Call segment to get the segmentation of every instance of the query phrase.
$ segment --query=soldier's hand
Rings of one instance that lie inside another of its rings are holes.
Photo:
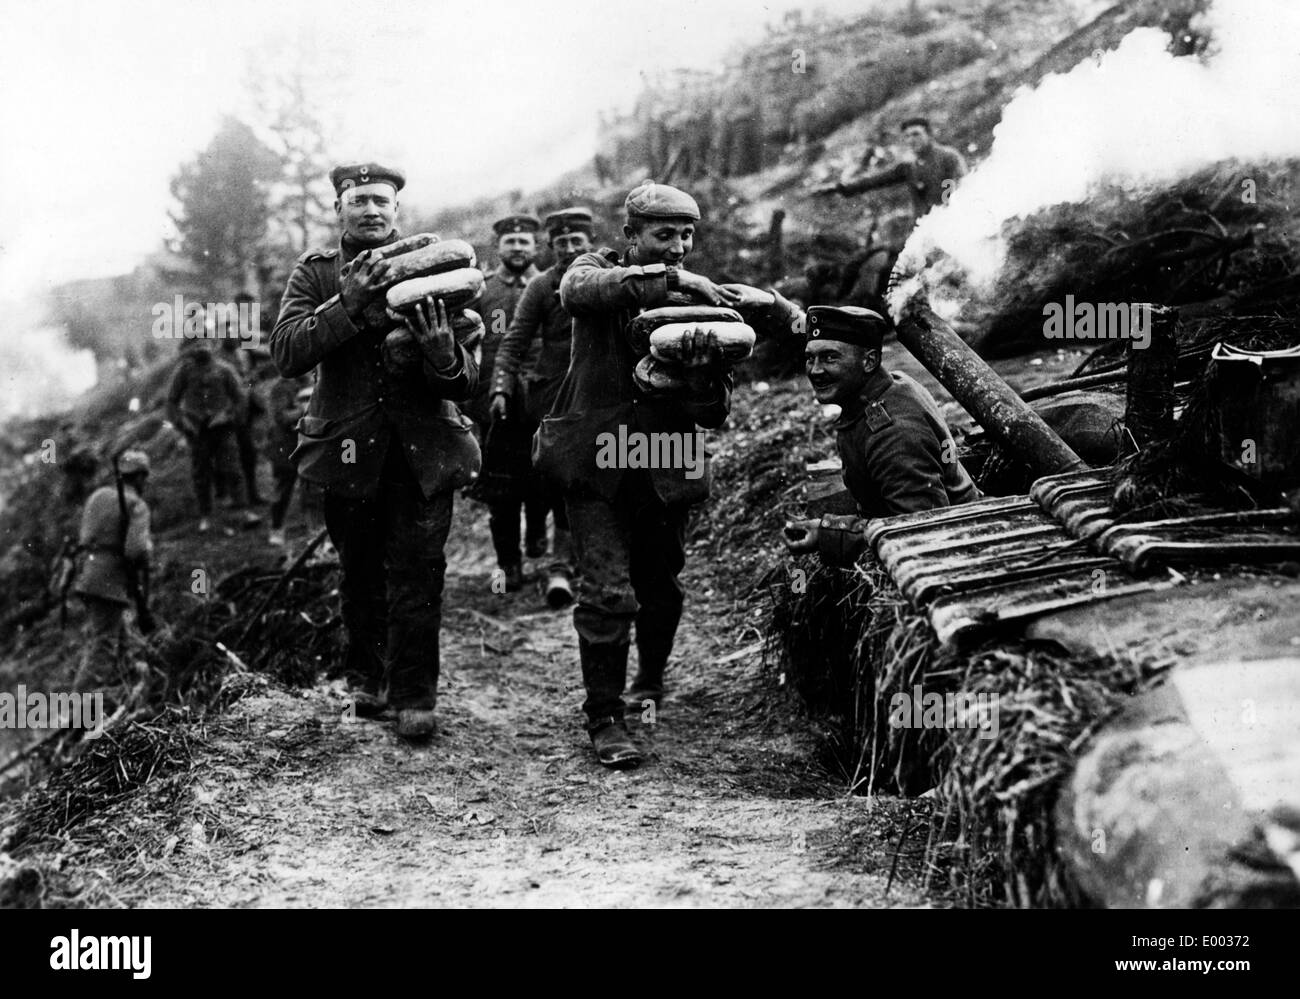
[[[412,334],[423,354],[436,369],[441,370],[451,367],[455,362],[457,355],[454,335],[443,300],[429,296],[417,304],[404,319],[407,328]]]
[[[343,305],[349,316],[355,320],[359,318],[366,305],[380,292],[381,286],[389,271],[389,261],[374,256],[372,249],[367,249],[362,251],[341,270],[340,296]]]
[[[816,520],[789,521],[783,528],[783,537],[787,550],[791,554],[806,554],[815,553],[818,548],[820,532],[820,522]]]
[[[712,332],[705,327],[696,327],[683,336],[681,342],[681,366],[687,370],[688,376],[706,375],[721,367],[721,351]]]
[[[725,290],[722,286],[717,285],[704,276],[683,270],[678,270],[678,288],[711,305],[729,307],[733,305],[734,294]]]
[[[492,398],[489,407],[489,412],[490,416],[493,421],[504,421],[508,419],[509,401],[507,396],[503,393],[495,393]]]
[[[760,308],[772,305],[775,299],[772,293],[750,286],[738,283],[722,284],[720,288],[732,294],[736,299],[730,304],[736,309]]]

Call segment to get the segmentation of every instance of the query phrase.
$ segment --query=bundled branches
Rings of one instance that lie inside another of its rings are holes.
[[[998,719],[992,738],[977,728],[957,728],[951,732],[949,761],[939,791],[939,805],[927,861],[933,870],[946,872],[950,887],[972,905],[1076,906],[1084,902],[1056,857],[1052,813],[1057,793],[1085,742],[1134,694],[1155,684],[1165,664],[1121,658],[1098,659],[1070,654],[1044,643],[988,648],[969,657],[960,671],[961,690],[990,699]]]

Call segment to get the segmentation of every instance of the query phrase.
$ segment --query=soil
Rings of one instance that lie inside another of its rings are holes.
[[[911,819],[917,803],[853,798],[817,765],[816,741],[778,676],[763,663],[753,611],[717,590],[698,565],[687,569],[688,604],[670,671],[671,692],[643,740],[650,760],[635,772],[609,772],[596,763],[581,722],[582,689],[570,611],[548,611],[534,587],[503,596],[490,592],[485,518],[478,507],[459,501],[445,604],[438,733],[427,746],[410,746],[395,735],[393,719],[352,719],[341,683],[289,690],[257,676],[251,692],[196,731],[189,771],[163,781],[184,786],[169,807],[152,807],[149,787],[114,809],[92,828],[72,827],[65,840],[23,849],[21,859],[51,872],[67,903],[150,907],[615,906],[913,906],[927,903],[917,880],[925,830]],[[261,536],[217,534],[203,551],[210,565],[246,558]],[[913,831],[890,877],[901,831],[911,824]],[[193,545],[183,529],[163,544]]]

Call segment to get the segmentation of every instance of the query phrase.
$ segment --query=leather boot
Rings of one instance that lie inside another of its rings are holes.
[[[623,713],[622,696],[627,674],[628,645],[594,644],[579,636],[579,650],[586,696],[583,707],[588,720],[588,731],[593,732],[615,721],[621,722]]]

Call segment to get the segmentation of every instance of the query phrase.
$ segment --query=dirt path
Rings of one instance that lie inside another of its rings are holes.
[[[675,660],[674,688],[661,713],[650,764],[630,773],[608,772],[596,765],[578,719],[582,694],[570,613],[545,611],[533,591],[499,598],[486,593],[482,552],[469,548],[456,554],[448,581],[439,734],[427,747],[412,748],[396,738],[391,722],[348,720],[338,687],[291,691],[268,687],[241,700],[207,730],[185,799],[162,849],[142,848],[133,862],[99,883],[120,903],[135,906],[826,906],[919,904],[919,893],[901,875],[886,893],[896,823],[888,804],[845,799],[813,766],[811,740],[762,671],[754,630],[735,627],[738,614],[720,595],[693,586]],[[95,871],[96,849],[81,849],[64,870]]]

